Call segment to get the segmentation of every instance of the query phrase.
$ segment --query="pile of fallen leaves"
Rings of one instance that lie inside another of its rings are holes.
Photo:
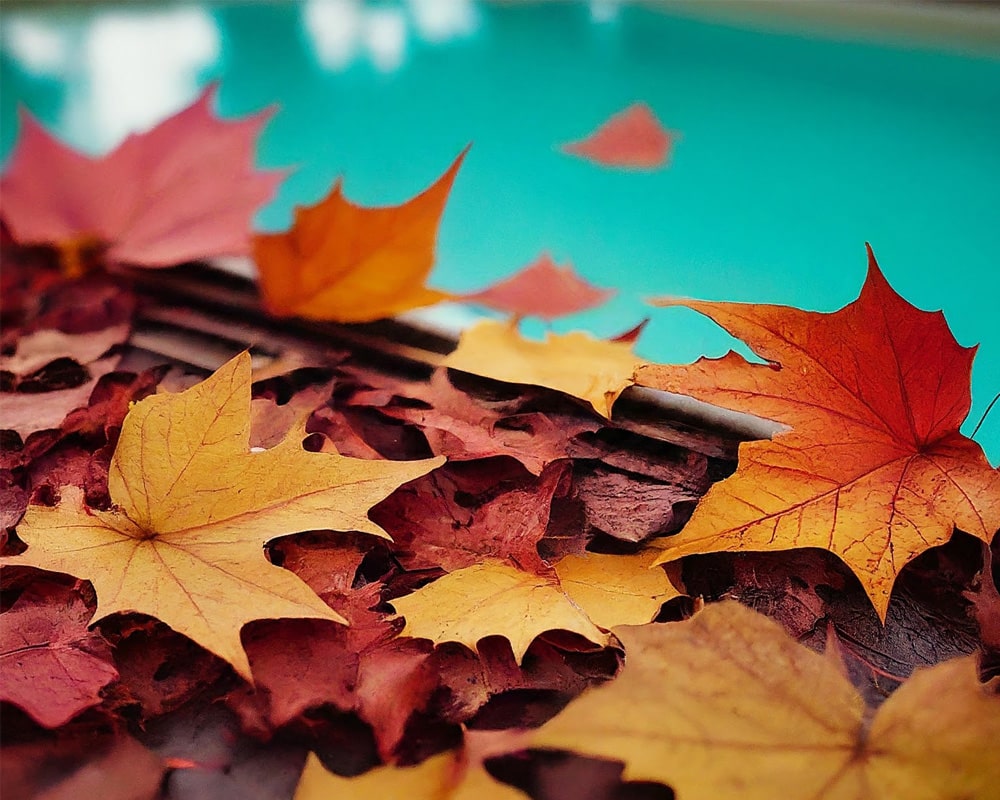
[[[603,303],[610,295],[545,257],[505,281],[460,299],[510,314],[469,328],[450,353],[424,358],[357,325],[455,296],[427,287],[438,221],[464,154],[427,190],[400,207],[367,209],[347,201],[338,185],[284,234],[253,234],[249,219],[281,177],[256,173],[251,158],[263,116],[225,123],[210,113],[211,95],[97,160],[70,151],[26,116],[2,186],[3,305],[0,486],[2,605],[3,797],[466,798],[989,798],[1000,783],[1000,700],[996,693],[1000,615],[992,558],[1000,544],[1000,474],[959,428],[968,412],[972,350],[958,346],[941,315],[916,310],[892,290],[872,256],[859,299],[832,315],[775,306],[683,301],[744,341],[765,363],[730,355],[685,366],[649,364],[632,354],[637,330],[609,342],[579,332],[530,341],[517,330],[522,316],[553,318]],[[672,141],[645,106],[634,106],[567,151],[612,167],[653,169],[665,163]],[[251,252],[259,268],[260,303],[223,290],[177,302],[183,271],[152,269]],[[661,390],[773,422],[763,439],[651,410],[641,401]],[[181,320],[238,356],[218,359],[204,346],[156,347],[160,330]]]

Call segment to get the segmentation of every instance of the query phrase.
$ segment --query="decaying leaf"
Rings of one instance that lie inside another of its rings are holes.
[[[588,137],[582,140],[564,145],[561,150],[605,166],[632,169],[651,170],[664,166],[669,159],[673,142],[671,133],[664,129],[650,108],[645,103],[637,103],[614,115]]]
[[[436,643],[455,641],[476,651],[478,641],[486,636],[498,635],[509,639],[518,665],[532,641],[539,635],[550,630],[563,630],[576,633],[600,646],[606,645],[609,639],[568,599],[555,582],[542,576],[519,570],[495,560],[487,561],[455,571],[405,597],[393,599],[392,603],[398,613],[407,619],[402,635],[429,639]]]
[[[989,800],[1000,781],[1000,764],[993,751],[1000,732],[1000,698],[978,682],[974,657],[959,658],[916,673],[872,715],[832,659],[795,643],[777,624],[731,601],[711,605],[683,623],[616,628],[628,656],[620,678],[586,693],[536,733],[531,745],[556,748],[625,761],[625,777],[660,781],[671,786],[682,800],[714,800],[723,796],[767,800],[777,797],[808,800],[932,800],[943,798]]]
[[[273,314],[343,322],[366,322],[441,301],[449,295],[424,286],[433,264],[437,229],[454,180],[467,149],[433,185],[409,201],[395,207],[367,208],[356,205],[345,198],[338,180],[328,198],[313,206],[296,208],[294,226],[285,233],[256,235],[254,246],[264,304]]]
[[[366,515],[368,508],[403,483],[421,475],[441,463],[441,459],[401,463],[359,460],[302,450],[299,436],[291,434],[269,451],[250,453],[250,357],[244,352],[205,381],[177,395],[155,395],[138,403],[126,417],[109,475],[109,491],[116,508],[108,512],[86,510],[78,491],[66,491],[58,507],[30,506],[17,532],[29,550],[7,561],[67,573],[92,581],[99,599],[95,620],[120,611],[135,611],[155,617],[229,662],[246,679],[252,675],[239,639],[242,624],[256,618],[307,617],[342,620],[293,573],[268,563],[261,548],[271,538],[298,531],[327,528],[386,536]]]
[[[234,122],[219,121],[209,109],[216,88],[209,87],[196,102],[143,134],[132,135],[104,157],[92,158],[76,153],[49,135],[28,113],[22,112],[22,131],[0,185],[3,217],[17,243],[56,245],[63,253],[63,267],[70,275],[82,271],[81,251],[104,246],[109,263],[127,263],[150,267],[163,267],[210,256],[241,254],[249,251],[252,215],[274,192],[283,175],[279,173],[260,173],[253,169],[254,141],[270,113],[265,112]]]
[[[575,313],[604,304],[616,294],[615,289],[598,289],[576,274],[571,265],[557,266],[548,253],[543,253],[537,260],[513,275],[477,292],[461,296],[462,300],[510,313],[516,317],[533,316],[548,320]]]
[[[729,550],[770,550],[813,546],[832,550],[856,572],[884,620],[893,582],[905,563],[927,548],[947,541],[955,526],[987,542],[1000,525],[1000,471],[991,468],[978,444],[958,433],[970,406],[969,378],[974,349],[959,347],[941,314],[919,311],[896,294],[885,280],[869,248],[869,274],[858,299],[835,313],[823,314],[778,306],[666,300],[661,304],[686,306],[701,312],[750,345],[769,365],[752,364],[733,352],[721,359],[702,359],[690,366],[646,365],[637,371],[637,383],[676,392],[780,422],[792,428],[767,441],[742,444],[737,474],[711,488],[685,529],[671,540],[663,561],[689,554]]]
[[[586,401],[602,416],[610,418],[612,406],[622,391],[634,383],[634,373],[643,361],[633,354],[630,344],[599,340],[582,331],[563,334],[548,333],[545,342],[529,340],[520,335],[515,324],[486,320],[462,332],[458,347],[444,361],[445,366],[500,381],[541,386],[557,390]]]
[[[503,483],[497,470],[481,470],[480,477],[494,476],[488,498],[478,505],[470,507],[471,489],[476,477],[475,467],[448,466],[401,489],[372,510],[371,517],[393,536],[397,556],[407,569],[423,569],[439,567],[451,572],[487,559],[502,560],[517,568],[537,572],[546,569],[538,553],[537,546],[548,524],[553,495],[566,472],[566,463],[550,465],[537,480]],[[455,502],[458,495],[463,496],[465,503]]]
[[[110,647],[99,634],[87,630],[87,623],[92,614],[77,592],[71,588],[38,581],[29,587],[9,610],[0,616],[0,666],[4,675],[0,687],[0,699],[17,705],[45,728],[57,728],[81,712],[101,702],[100,690],[116,678],[118,674],[110,659]]]
[[[408,383],[397,388],[405,402],[393,403],[390,395],[379,403],[369,400],[384,415],[419,426],[433,453],[447,456],[450,461],[466,461],[506,455],[515,459],[538,476],[549,463],[567,457],[571,440],[581,433],[595,431],[601,426],[592,416],[581,414],[573,416],[532,412],[524,413],[506,413],[458,389],[451,382],[446,368],[433,372],[428,383]],[[365,398],[359,397],[351,401],[352,405],[365,406]],[[418,407],[412,400],[419,400],[430,408]]]
[[[563,557],[554,567],[563,591],[599,627],[609,630],[615,626],[644,624],[656,617],[663,603],[683,593],[660,567],[652,566],[658,554],[657,550],[648,549],[632,555],[609,555],[590,552]]]

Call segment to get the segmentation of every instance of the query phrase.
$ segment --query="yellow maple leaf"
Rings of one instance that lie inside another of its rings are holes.
[[[384,531],[368,519],[367,510],[401,484],[425,474],[445,460],[441,458],[410,462],[368,461],[303,450],[301,430],[294,430],[269,451],[250,452],[250,356],[243,352],[204,381],[183,392],[152,396],[136,404],[126,417],[109,472],[109,492],[115,507],[107,512],[86,509],[80,491],[66,488],[57,507],[30,506],[16,532],[28,546],[26,553],[3,561],[69,574],[92,581],[99,601],[93,622],[116,612],[138,612],[155,617],[227,661],[249,681],[252,674],[240,641],[240,629],[247,621],[266,618],[307,617],[345,621],[294,574],[267,561],[262,546],[275,537],[312,529],[356,530],[388,538]]]
[[[556,748],[624,761],[627,779],[659,781],[670,785],[682,800],[740,797],[746,800],[938,800],[945,798],[988,800],[1000,784],[1000,763],[994,750],[1000,737],[1000,698],[978,682],[974,657],[959,658],[916,673],[872,715],[832,658],[821,656],[793,641],[776,623],[731,601],[709,606],[684,623],[616,628],[626,650],[626,664],[614,682],[587,691],[535,734],[531,746]]]
[[[631,555],[614,555],[591,553],[565,556],[554,567],[563,590],[575,604],[585,612],[592,622],[604,629],[610,629],[616,626],[648,623],[656,617],[663,603],[683,594],[662,568],[651,566],[661,551],[654,549],[647,549]]]
[[[391,601],[397,612],[407,619],[402,635],[429,639],[436,643],[454,641],[476,650],[478,641],[486,636],[501,635],[510,641],[516,662],[520,664],[531,642],[539,635],[550,630],[564,630],[574,632],[601,646],[608,644],[608,638],[550,579],[513,568],[499,561],[488,560],[483,563],[457,570],[410,594]]]
[[[635,370],[645,362],[633,354],[631,344],[597,339],[584,332],[573,332],[561,335],[549,332],[545,341],[534,341],[523,337],[518,331],[516,321],[502,322],[488,320],[479,323],[463,332],[457,348],[444,361],[445,366],[500,381],[534,385],[554,389],[586,401],[602,416],[610,418],[613,404],[624,390],[633,384]]]
[[[424,286],[432,267],[437,229],[452,185],[468,147],[432,186],[399,207],[365,208],[345,199],[338,180],[328,197],[313,207],[297,207],[293,227],[285,233],[256,235],[253,245],[265,307],[273,314],[348,323],[372,321],[447,299],[450,295]]]
[[[326,800],[331,797],[346,800],[521,800],[526,796],[517,789],[494,780],[482,766],[482,761],[492,755],[518,750],[524,740],[524,732],[508,731],[465,731],[466,746],[458,750],[438,754],[414,766],[383,766],[356,777],[343,777],[329,772],[315,755],[310,752],[293,800]],[[487,738],[485,743],[476,740]]]

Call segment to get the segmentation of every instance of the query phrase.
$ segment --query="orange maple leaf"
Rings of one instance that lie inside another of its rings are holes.
[[[272,314],[342,322],[371,321],[444,300],[450,295],[424,286],[432,267],[438,225],[456,174],[469,148],[465,149],[434,185],[400,206],[368,208],[351,203],[343,194],[339,179],[326,199],[314,206],[296,208],[294,226],[286,233],[257,235],[253,246],[265,306]]]
[[[629,169],[652,170],[664,166],[669,159],[673,141],[678,135],[663,128],[650,108],[645,103],[636,103],[611,117],[587,138],[561,146],[563,152],[581,157],[601,165]]]
[[[688,554],[735,550],[756,551],[808,547],[829,548],[858,575],[884,620],[892,584],[905,563],[926,549],[948,541],[955,526],[987,542],[1000,525],[1000,473],[989,465],[979,445],[958,432],[971,404],[969,376],[975,349],[959,347],[940,312],[924,312],[907,303],[886,282],[869,247],[869,274],[858,299],[835,313],[825,314],[778,306],[681,300],[656,300],[659,305],[683,305],[701,312],[741,339],[770,363],[754,364],[732,352],[720,359],[702,359],[688,366],[644,365],[637,370],[636,383],[679,393],[783,423],[791,428],[771,440],[741,444],[738,472],[710,490],[683,531],[666,541],[661,563]]]

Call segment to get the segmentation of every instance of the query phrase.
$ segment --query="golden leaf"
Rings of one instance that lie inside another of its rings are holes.
[[[438,754],[415,766],[399,767],[390,765],[377,768],[359,776],[348,778],[328,772],[314,754],[309,755],[293,800],[326,800],[331,797],[340,800],[523,800],[526,796],[514,788],[494,780],[482,766],[482,761],[492,755],[516,750],[522,745],[523,733],[518,731],[491,731],[487,732],[465,731],[466,746],[458,750]]]
[[[562,335],[549,332],[544,342],[525,339],[517,330],[516,324],[488,320],[479,323],[463,332],[457,348],[444,361],[445,366],[500,381],[534,385],[554,389],[586,401],[602,416],[610,418],[613,404],[625,388],[633,384],[634,371],[644,362],[632,353],[632,344],[597,339],[584,332],[574,332]]]
[[[457,570],[406,596],[391,601],[397,612],[407,618],[402,635],[429,639],[436,643],[455,641],[475,650],[480,639],[492,635],[503,636],[510,641],[516,662],[520,664],[531,642],[539,635],[550,630],[564,630],[574,632],[601,646],[608,644],[608,638],[566,596],[557,585],[543,577],[516,569],[498,561],[488,560],[483,563]]]
[[[1000,698],[978,683],[974,657],[959,658],[916,673],[872,715],[832,658],[819,655],[793,641],[776,623],[731,601],[711,605],[684,623],[615,628],[626,649],[626,665],[617,680],[587,691],[536,733],[531,746],[557,748],[626,762],[625,775],[630,780],[656,780],[670,785],[682,800],[711,800],[734,797],[750,800],[937,800],[944,798],[989,800],[1000,783],[1000,763],[994,750],[1000,737]]]
[[[310,617],[344,621],[293,573],[266,561],[263,544],[278,536],[312,529],[356,530],[387,538],[385,532],[367,518],[367,510],[397,487],[443,463],[443,458],[412,462],[368,461],[303,450],[300,431],[293,430],[272,449],[250,453],[250,356],[244,352],[206,380],[181,393],[150,396],[137,404],[126,417],[109,473],[109,491],[116,508],[107,512],[85,509],[80,491],[66,488],[57,507],[30,506],[17,530],[29,550],[5,561],[78,576],[93,583],[99,600],[93,622],[120,611],[152,615],[230,663],[247,680],[252,676],[240,640],[240,629],[247,621],[267,618]]]
[[[660,551],[647,549],[632,555],[609,555],[588,552],[564,557],[554,567],[563,590],[576,605],[581,608],[594,623],[605,630],[620,625],[646,624],[656,617],[663,603],[682,594],[661,567],[651,567]]]

